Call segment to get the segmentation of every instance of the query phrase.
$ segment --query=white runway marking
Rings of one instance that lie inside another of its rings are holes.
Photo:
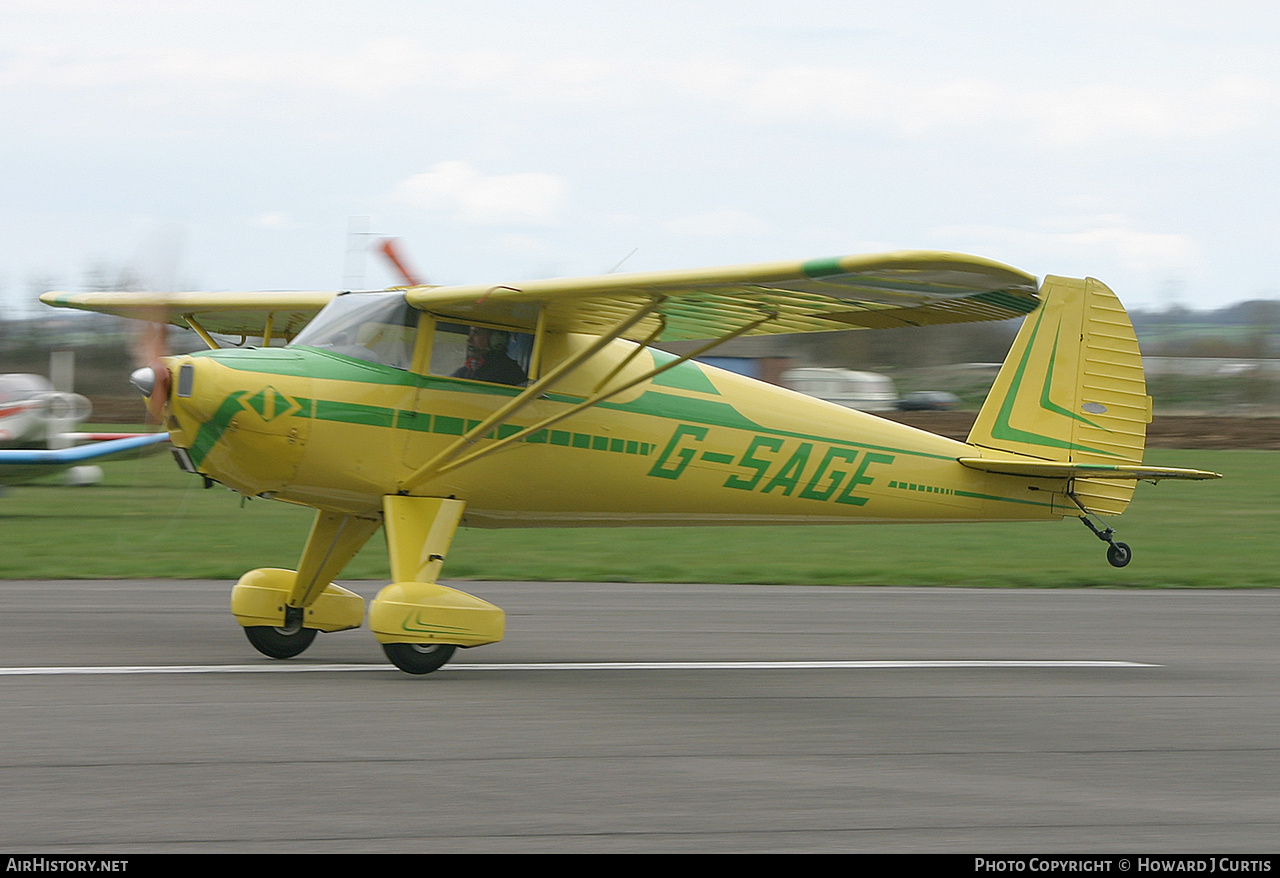
[[[582,662],[450,664],[440,670],[490,671],[495,670],[539,671],[612,670],[813,670],[836,669],[859,670],[934,669],[1061,668],[1105,669],[1160,667],[1154,664],[1120,661],[1027,660],[951,660],[851,661],[650,662]],[[0,676],[81,676],[104,675],[302,673],[332,673],[397,670],[389,664],[311,664],[282,661],[258,664],[216,665],[37,667],[0,668]]]

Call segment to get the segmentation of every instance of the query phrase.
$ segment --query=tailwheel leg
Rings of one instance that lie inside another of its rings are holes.
[[[1072,491],[1066,494],[1083,513],[1078,519],[1101,540],[1108,544],[1107,555],[1107,560],[1113,567],[1120,568],[1127,566],[1132,558],[1132,551],[1129,545],[1114,539],[1114,529],[1109,526],[1100,528],[1091,521],[1088,511]]]

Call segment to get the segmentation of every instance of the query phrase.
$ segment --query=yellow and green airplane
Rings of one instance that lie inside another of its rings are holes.
[[[366,619],[364,600],[332,582],[380,527],[385,529],[393,580],[368,607],[368,625],[394,665],[415,675],[439,669],[457,649],[500,641],[505,619],[499,607],[436,582],[457,527],[764,525],[913,521],[996,521],[1080,518],[1106,543],[1111,564],[1127,565],[1131,550],[1090,517],[1123,513],[1139,480],[1218,478],[1216,473],[1141,465],[1152,406],[1132,325],[1116,296],[1097,280],[1033,276],[990,260],[941,252],[901,252],[724,268],[531,281],[504,285],[410,286],[370,293],[47,293],[44,302],[191,328],[209,344],[209,351],[163,358],[131,379],[163,419],[180,467],[242,494],[308,506],[318,510],[297,570],[261,569],[246,573],[232,591],[231,610],[258,651],[278,659],[298,655],[322,632],[359,627]],[[1023,325],[966,442],[955,441],[701,364],[695,358],[738,336],[941,324],[1024,317]],[[650,346],[679,339],[704,342],[679,358]]]

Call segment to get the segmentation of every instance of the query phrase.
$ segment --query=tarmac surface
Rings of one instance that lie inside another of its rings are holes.
[[[392,669],[366,629],[321,636],[305,655],[282,663],[256,655],[228,613],[229,582],[63,581],[0,583],[0,848],[26,853],[139,854],[154,852],[644,852],[1275,853],[1280,833],[1279,591],[996,590],[567,583],[459,583],[508,611],[507,640],[458,655],[437,673],[415,678]],[[370,597],[380,584],[344,583]]]

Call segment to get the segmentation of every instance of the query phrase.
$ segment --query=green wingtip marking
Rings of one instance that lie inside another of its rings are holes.
[[[803,263],[802,270],[805,275],[811,278],[816,278],[845,273],[845,269],[841,265],[840,257],[831,257],[810,260]]]

